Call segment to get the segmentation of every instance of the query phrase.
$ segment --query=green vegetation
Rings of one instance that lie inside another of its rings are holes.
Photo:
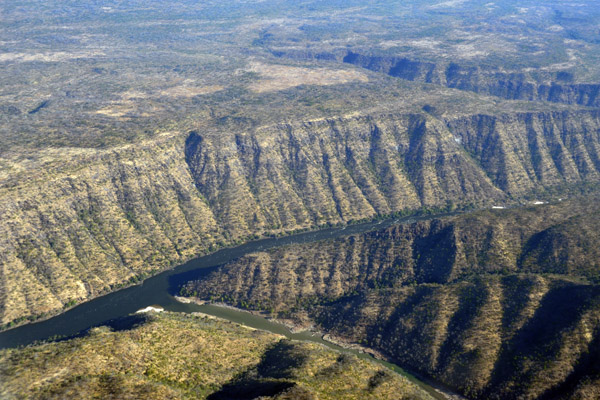
[[[596,7],[565,2],[470,2],[458,4],[390,1],[364,2],[196,2],[185,0],[95,4],[75,1],[6,1],[0,5],[3,21],[0,37],[0,222],[0,323],[3,328],[61,312],[64,308],[136,282],[199,255],[251,239],[411,212],[478,208],[496,203],[513,204],[540,193],[552,199],[599,181],[599,117],[596,109],[599,47],[594,35]],[[536,97],[527,95],[530,84],[535,86]]]
[[[423,0],[241,1],[144,0],[95,2],[75,0],[4,0],[0,6],[0,319],[2,329],[48,317],[87,300],[124,287],[203,254],[258,238],[397,215],[520,206],[513,210],[495,210],[403,226],[340,240],[251,255],[227,266],[206,281],[186,286],[184,292],[319,325],[339,336],[376,348],[402,363],[451,385],[469,396],[566,397],[598,398],[597,286],[600,281],[597,195],[600,183],[600,65],[599,6],[592,0],[427,1]],[[87,387],[91,393],[135,396],[145,391],[161,398],[214,394],[265,386],[282,397],[310,397],[318,382],[264,373],[258,358],[269,353],[265,344],[234,376],[221,377],[213,386],[168,375],[169,366],[145,364],[131,376],[125,358],[94,372],[58,382],[59,369],[18,388],[38,397],[60,397]],[[176,317],[164,317],[128,332],[97,332],[87,338],[41,346],[49,350],[95,342],[124,340]],[[361,380],[359,398],[377,395],[391,380],[375,371]],[[147,338],[135,349],[142,363],[161,349]],[[534,200],[552,201],[551,205],[526,208]],[[175,375],[192,374],[182,366]]]
[[[520,113],[508,115],[463,117],[445,121],[425,114],[368,114],[253,128],[243,131],[192,132],[187,138],[174,133],[128,146],[99,151],[81,150],[64,159],[62,153],[51,155],[36,169],[7,178],[17,186],[1,188],[4,207],[0,209],[4,248],[2,261],[7,272],[3,275],[2,322],[6,324],[24,317],[60,311],[71,300],[82,301],[122,286],[201,254],[258,237],[409,212],[476,208],[496,204],[513,204],[540,192],[558,197],[581,187],[597,184],[600,174],[595,163],[600,146],[594,133],[600,128],[600,118],[592,111],[554,113]],[[493,128],[477,135],[479,125],[489,122]],[[565,136],[571,139],[558,147]]]
[[[250,399],[257,397],[282,399],[431,399],[427,394],[401,376],[383,369],[377,364],[348,355],[342,355],[318,345],[287,341],[276,335],[250,329],[242,326],[208,317],[169,313],[148,316],[146,320],[130,328],[112,331],[107,327],[95,328],[84,337],[0,351],[0,396],[4,399],[22,398],[39,399],[110,398],[129,399],[137,398],[156,399],[223,399],[227,398]]]
[[[401,365],[428,375],[473,398],[538,397],[560,398],[575,395],[591,399],[595,397],[600,371],[593,360],[599,358],[600,306],[600,259],[598,230],[600,214],[598,195],[587,195],[555,203],[508,210],[488,210],[401,225],[338,239],[309,244],[299,244],[245,256],[222,267],[203,280],[189,283],[181,290],[183,294],[254,310],[260,310],[303,326],[314,324],[344,341],[358,343],[380,351]]]

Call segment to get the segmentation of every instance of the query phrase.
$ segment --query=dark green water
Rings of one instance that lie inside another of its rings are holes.
[[[0,333],[0,348],[15,347],[31,344],[36,341],[58,336],[63,337],[74,336],[92,327],[106,324],[110,321],[126,316],[149,305],[159,305],[170,311],[185,312],[199,311],[253,327],[284,335],[294,339],[315,341],[333,348],[342,349],[309,333],[291,334],[287,328],[251,314],[222,307],[183,304],[175,300],[173,296],[178,290],[181,284],[193,279],[201,279],[220,265],[240,257],[248,253],[291,244],[311,242],[328,239],[385,228],[398,223],[407,223],[451,214],[441,214],[436,216],[396,218],[353,225],[341,228],[334,228],[302,233],[285,237],[264,239],[247,243],[237,247],[223,249],[212,254],[197,258],[175,268],[164,272],[146,280],[142,284],[123,289],[86,302],[50,319],[22,326]],[[407,375],[396,366],[381,362],[390,368]],[[419,384],[431,391],[430,387],[420,382]]]

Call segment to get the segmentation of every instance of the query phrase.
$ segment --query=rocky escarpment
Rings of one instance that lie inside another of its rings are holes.
[[[196,131],[186,141],[186,158],[198,188],[216,214],[219,223],[234,233],[259,228],[267,229],[345,221],[416,208],[478,205],[585,182],[597,182],[600,177],[600,113],[590,111],[577,113],[564,112],[530,113],[495,116],[480,115],[443,120],[428,114],[338,118],[295,124],[285,124],[217,138]]]
[[[443,86],[511,100],[545,101],[568,104],[575,104],[592,107],[600,107],[600,83],[576,83],[573,74],[567,71],[548,72],[535,70],[530,72],[508,72],[495,66],[468,65],[458,62],[435,62],[400,56],[380,55],[341,50],[325,51],[273,50],[272,54],[277,57],[282,57],[297,60],[313,60],[337,62],[343,62],[410,81],[434,84]]]
[[[52,312],[152,274],[212,249],[266,234],[278,234],[319,226],[426,208],[448,209],[486,205],[525,197],[536,191],[563,190],[570,186],[598,182],[600,120],[595,112],[529,113],[492,116],[457,117],[448,121],[424,112],[415,114],[356,115],[228,131],[198,131],[185,136],[169,134],[134,145],[95,151],[68,149],[42,152],[27,170],[4,174],[0,210],[0,258],[1,270],[0,311],[3,323]]]
[[[448,129],[439,120],[423,115],[382,115],[374,117],[357,117],[325,119],[298,124],[284,124],[256,131],[239,133],[223,138],[218,138],[194,132],[186,141],[186,158],[198,189],[216,212],[219,223],[233,232],[259,228],[276,229],[300,225],[317,225],[329,222],[340,222],[403,210],[417,209],[423,207],[445,207],[448,202],[467,203],[478,203],[501,199],[505,196],[461,147],[457,145]]]
[[[595,283],[600,277],[600,253],[597,248],[600,211],[594,197],[588,200],[576,200],[526,209],[481,212],[431,221],[424,221],[310,245],[298,245],[246,256],[223,267],[205,280],[188,284],[183,290],[185,294],[271,312],[283,316],[312,320],[322,329],[344,339],[365,344],[385,353],[401,364],[440,380],[471,397],[494,398],[554,398],[579,393],[585,398],[595,398],[600,372],[593,360],[600,356],[600,287]]]
[[[50,161],[41,168],[31,169],[37,174],[9,182],[1,189],[0,226],[0,263],[1,267],[0,300],[1,321],[7,323],[16,319],[60,310],[65,306],[96,296],[124,284],[129,284],[169,266],[203,252],[222,239],[212,213],[195,188],[183,157],[183,146],[171,135],[152,141],[105,151],[77,151],[74,155],[66,151],[55,154],[43,154],[45,160],[60,159],[59,168]]]
[[[352,64],[378,72],[408,80],[442,85],[449,87],[512,100],[527,100],[546,101],[570,104],[576,104],[595,107],[600,106],[600,84],[578,83],[572,83],[573,77],[570,73],[564,71],[546,75],[544,80],[523,72],[507,73],[494,68],[487,68],[479,66],[467,66],[454,63],[440,63],[428,62],[399,57],[366,55],[350,52],[343,57],[343,62]]]
[[[580,114],[581,118],[568,112],[546,113],[529,113],[510,116],[492,117],[480,115],[446,121],[448,128],[468,153],[472,155],[496,186],[513,196],[521,195],[526,191],[539,187],[559,186],[565,182],[586,181],[590,182],[598,180],[600,168],[600,160],[598,156],[599,138],[595,120],[599,117],[600,113],[593,112]],[[574,136],[568,132],[578,132]]]
[[[208,279],[188,284],[187,289],[207,297],[232,296],[236,303],[249,303],[258,302],[276,311],[290,309],[316,299],[334,299],[362,290],[403,285],[452,283],[480,274],[509,274],[514,273],[553,274],[581,277],[595,282],[600,280],[600,251],[596,245],[600,238],[596,230],[600,223],[600,207],[592,200],[575,200],[523,209],[504,211],[496,210],[405,224],[330,241],[295,245],[265,252],[250,254],[224,266]]]

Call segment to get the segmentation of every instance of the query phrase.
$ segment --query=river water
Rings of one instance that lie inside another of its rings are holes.
[[[359,354],[354,350],[344,349],[323,340],[317,335],[307,332],[293,334],[284,326],[249,313],[228,308],[209,305],[186,304],[179,302],[173,297],[178,291],[180,286],[190,280],[201,279],[221,265],[249,253],[286,245],[311,242],[366,232],[375,229],[382,229],[398,223],[410,223],[415,221],[451,215],[452,214],[439,214],[434,216],[395,218],[315,231],[301,233],[284,237],[263,239],[251,242],[232,248],[226,248],[211,254],[194,259],[184,264],[150,278],[138,285],[119,290],[81,304],[61,314],[46,320],[21,326],[0,333],[0,348],[16,347],[57,336],[64,337],[74,336],[92,327],[106,324],[110,321],[124,317],[150,305],[161,305],[165,310],[179,312],[201,312],[260,329],[283,335],[292,339],[318,342],[336,350]],[[389,368],[408,377],[437,398],[444,398],[431,388],[394,365],[377,360]],[[360,352],[360,357],[372,357]]]

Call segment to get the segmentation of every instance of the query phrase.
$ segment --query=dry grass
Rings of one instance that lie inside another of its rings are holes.
[[[316,85],[321,86],[342,84],[354,81],[367,82],[369,78],[363,73],[358,71],[341,69],[315,68],[308,68],[294,67],[282,65],[270,65],[259,63],[251,63],[250,71],[260,74],[261,80],[250,85],[250,89],[259,93],[283,90],[302,85]]]
[[[201,86],[195,86],[186,84],[182,84],[165,89],[160,91],[160,95],[170,97],[193,97],[199,95],[210,94],[224,89],[224,87],[219,85]]]
[[[425,393],[399,375],[383,372],[377,364],[350,356],[340,358],[338,353],[315,344],[281,342],[282,336],[245,328],[239,325],[200,316],[172,313],[162,313],[151,317],[150,321],[130,330],[114,332],[106,327],[95,328],[88,336],[57,343],[49,343],[25,348],[0,351],[0,398],[64,399],[77,398],[147,398],[156,399],[203,398],[221,389],[225,384],[234,385],[248,376],[259,376],[259,380],[250,380],[255,387],[274,380],[292,384],[296,393],[310,393],[321,399],[396,399],[405,395],[415,398],[430,398]],[[268,356],[268,350],[278,346],[293,350],[287,356],[287,360]],[[284,376],[275,376],[264,371],[279,371],[271,362],[289,372]],[[373,385],[373,376],[385,376]]]
[[[130,89],[120,94],[120,99],[112,102],[109,106],[103,107],[94,113],[116,118],[130,117],[148,117],[158,112],[161,107],[161,98],[166,98],[169,100],[173,100],[185,98],[191,98],[195,96],[210,94],[225,88],[223,86],[217,85],[199,86],[190,80],[187,80],[164,89],[153,88],[146,90],[142,90]],[[153,112],[144,111],[143,108],[148,108],[149,105]]]
[[[105,54],[101,51],[92,50],[88,51],[64,52],[61,51],[55,52],[31,53],[18,52],[4,53],[0,54],[0,62],[17,62],[15,63],[24,62],[58,62],[81,58],[88,58],[102,56]]]

